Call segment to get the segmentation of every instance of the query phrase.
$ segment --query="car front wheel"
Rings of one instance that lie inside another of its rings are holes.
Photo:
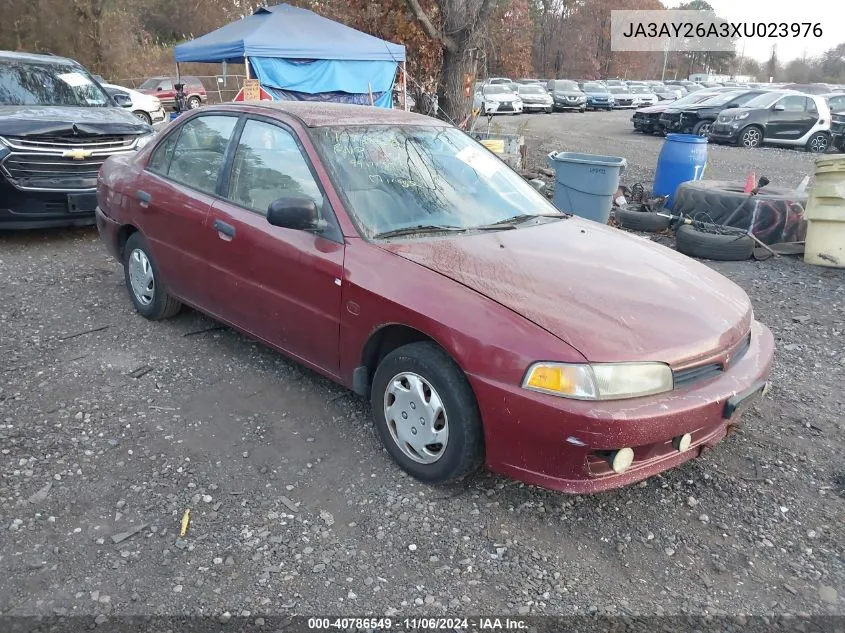
[[[737,138],[737,145],[741,147],[752,148],[756,148],[762,145],[763,134],[760,128],[756,126],[749,126],[740,132]]]
[[[201,101],[200,97],[196,96],[192,96],[187,100],[187,104],[190,109],[196,109],[200,107]]]
[[[702,137],[708,137],[708,135],[712,126],[712,121],[699,121],[694,127],[692,131],[693,134]]]
[[[384,446],[394,460],[414,478],[429,483],[444,483],[460,479],[478,469],[483,462],[484,448],[480,413],[472,390],[464,374],[451,358],[436,343],[418,342],[400,347],[386,355],[375,372],[371,393],[371,404],[376,426]]]
[[[807,142],[806,148],[808,152],[817,153],[825,153],[828,149],[830,143],[828,135],[823,132],[817,132]]]
[[[164,287],[159,270],[150,252],[148,244],[141,234],[136,232],[129,237],[124,248],[124,273],[126,286],[135,308],[141,315],[150,320],[159,320],[171,317],[178,313],[181,308],[181,303],[167,293]]]

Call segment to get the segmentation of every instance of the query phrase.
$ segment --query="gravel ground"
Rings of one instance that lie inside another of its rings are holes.
[[[806,615],[845,614],[845,467],[842,462],[845,366],[845,271],[804,266],[800,258],[713,264],[750,293],[757,317],[772,328],[778,344],[772,395],[747,413],[739,431],[702,458],[630,488],[592,496],[566,496],[483,473],[448,489],[427,487],[404,476],[381,449],[363,400],[190,309],[168,322],[148,323],[132,310],[118,265],[107,256],[92,229],[0,234],[0,588],[0,615],[81,615],[92,623],[127,614],[267,617],[280,614],[687,614]],[[630,179],[649,181],[661,140],[631,134],[627,113],[516,116],[506,124],[527,124],[527,134],[544,140],[535,153],[566,149],[627,156]],[[776,150],[747,151],[711,147],[711,178],[739,177],[752,167],[780,183],[797,183],[813,162],[807,153]],[[180,523],[187,508],[192,516],[186,537],[179,538]]]

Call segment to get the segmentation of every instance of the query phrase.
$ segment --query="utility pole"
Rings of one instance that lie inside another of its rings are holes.
[[[668,38],[664,46],[664,55],[662,72],[661,77],[661,82],[665,80],[665,78],[668,56]]]

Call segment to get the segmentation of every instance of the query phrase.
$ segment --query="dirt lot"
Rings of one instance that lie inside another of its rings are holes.
[[[0,580],[0,614],[84,614],[87,624],[120,614],[248,615],[313,614],[845,614],[845,467],[841,458],[845,431],[845,271],[805,266],[798,258],[713,265],[750,293],[757,317],[773,330],[778,346],[772,396],[747,413],[740,431],[703,458],[631,488],[583,498],[548,492],[485,473],[447,489],[423,486],[404,476],[381,450],[364,401],[240,335],[188,310],[169,322],[149,323],[132,311],[119,265],[107,256],[93,229],[0,234]],[[528,138],[544,139],[534,158],[555,148],[625,156],[630,164],[625,182],[650,181],[661,140],[630,133],[629,113],[513,116],[501,125],[527,124]],[[812,167],[811,155],[787,150],[750,151],[711,147],[711,178],[741,178],[752,167],[778,184],[797,183]],[[187,538],[177,538],[184,509],[193,510]]]

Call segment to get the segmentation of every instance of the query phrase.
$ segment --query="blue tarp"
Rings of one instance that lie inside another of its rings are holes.
[[[261,8],[252,15],[191,41],[175,46],[176,62],[243,63],[245,57],[249,58],[251,68],[265,89],[277,99],[309,100],[367,104],[371,89],[376,106],[391,108],[393,84],[399,62],[405,61],[405,48],[356,30],[307,10],[283,4]]]
[[[405,46],[397,45],[356,30],[307,10],[284,4],[260,8],[252,15],[193,40],[175,46],[176,62],[243,63],[244,57],[268,57],[288,59],[306,59],[405,62]]]
[[[261,85],[277,98],[294,100],[331,101],[364,105],[369,104],[369,91],[372,90],[375,106],[392,108],[392,92],[397,66],[395,62],[377,61],[296,60],[261,57],[251,57],[250,62]]]

